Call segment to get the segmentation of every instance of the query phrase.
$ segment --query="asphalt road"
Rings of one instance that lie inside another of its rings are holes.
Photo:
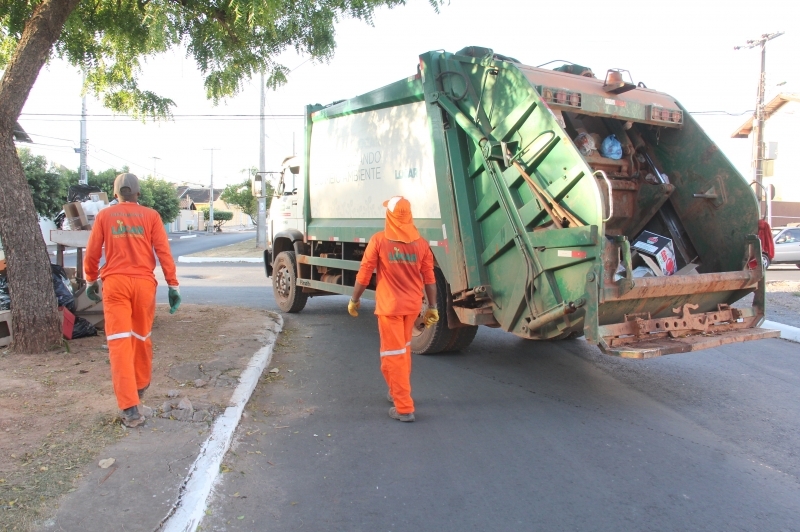
[[[647,361],[628,361],[607,357],[582,340],[545,343],[524,341],[501,331],[483,328],[470,348],[461,354],[415,357],[412,380],[418,421],[408,425],[390,419],[379,367],[377,330],[371,302],[365,302],[359,319],[347,316],[345,296],[311,298],[303,313],[285,316],[286,328],[273,362],[281,374],[266,374],[250,403],[218,486],[203,530],[800,530],[800,386],[800,348],[782,340],[764,340]],[[184,300],[275,309],[270,287],[259,265],[183,265],[178,268]]]
[[[254,231],[243,231],[241,232],[219,233],[212,235],[205,233],[192,233],[198,236],[193,237],[187,233],[176,233],[168,235],[171,240],[170,243],[173,258],[177,261],[178,256],[191,254],[222,246],[233,244],[256,236]],[[68,267],[75,267],[76,261],[76,253],[69,253],[64,255],[64,265]],[[56,259],[55,255],[51,254],[51,262],[55,263]],[[55,247],[51,246],[54,253]]]

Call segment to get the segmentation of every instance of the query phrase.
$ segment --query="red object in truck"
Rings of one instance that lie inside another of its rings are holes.
[[[758,235],[761,242],[762,250],[767,255],[771,261],[774,258],[775,248],[770,226],[765,220],[759,220],[758,225]]]

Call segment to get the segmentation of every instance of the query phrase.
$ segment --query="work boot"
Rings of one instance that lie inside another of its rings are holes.
[[[142,400],[146,391],[149,387],[149,383],[148,385],[141,389],[137,391],[140,402]]]
[[[394,404],[393,398],[390,391],[387,391],[387,399],[390,403]]]
[[[389,416],[394,419],[404,422],[415,422],[415,417],[414,413],[402,414],[397,412],[396,407],[391,407],[388,412]]]
[[[129,428],[134,428],[143,425],[145,421],[145,417],[140,414],[137,406],[133,406],[123,410],[121,416],[122,424]]]

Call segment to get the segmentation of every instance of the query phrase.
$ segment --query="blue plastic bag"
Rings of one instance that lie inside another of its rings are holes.
[[[622,158],[622,147],[620,143],[613,134],[605,138],[602,143],[600,149],[600,154],[604,157],[617,160]]]

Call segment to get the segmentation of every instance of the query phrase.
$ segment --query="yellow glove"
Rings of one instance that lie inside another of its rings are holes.
[[[348,313],[353,317],[358,317],[358,311],[360,307],[360,300],[358,301],[353,301],[351,298],[348,304]]]
[[[433,308],[429,308],[425,313],[423,319],[426,328],[428,328],[439,321],[439,314],[437,309]]]

